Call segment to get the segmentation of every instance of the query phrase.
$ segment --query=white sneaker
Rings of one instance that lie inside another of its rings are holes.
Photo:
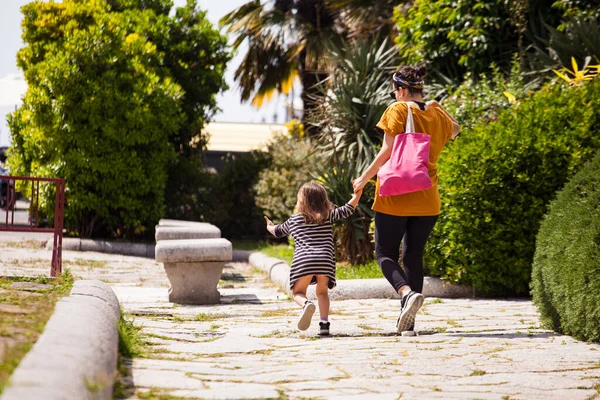
[[[413,333],[412,335],[407,334],[406,336],[414,336],[414,328],[416,314],[423,304],[424,300],[422,294],[412,291],[402,299],[402,308],[401,313],[397,321],[397,330],[399,333],[412,331]]]
[[[316,306],[312,302],[308,301],[304,304],[297,326],[299,330],[303,331],[307,330],[310,326],[312,318],[316,310]]]

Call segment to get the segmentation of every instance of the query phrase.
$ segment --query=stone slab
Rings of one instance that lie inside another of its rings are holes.
[[[154,244],[133,242],[111,241],[90,239],[70,238],[63,238],[62,247],[63,250],[96,252],[126,255],[132,256],[153,258],[155,253]],[[46,245],[46,249],[51,250],[53,247],[53,239],[47,241]]]
[[[165,263],[182,262],[222,261],[232,261],[232,245],[228,240],[219,238],[220,239],[203,239],[173,240],[159,241],[156,245],[156,261]]]
[[[113,291],[104,283],[97,281],[76,281],[70,296],[63,298],[57,303],[53,314],[47,323],[44,332],[14,372],[0,400],[55,400],[72,399],[91,400],[112,398],[117,361],[119,308],[119,303]]]
[[[165,227],[191,226],[194,227],[202,227],[207,225],[211,225],[211,224],[204,222],[188,221],[184,220],[166,219],[160,219],[158,225],[158,226]]]
[[[163,240],[201,239],[218,238],[222,237],[220,229],[213,225],[209,224],[205,224],[200,226],[157,226],[155,232],[155,238],[157,242]]]

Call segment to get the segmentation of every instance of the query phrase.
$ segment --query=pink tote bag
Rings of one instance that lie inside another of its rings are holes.
[[[406,103],[408,107],[408,111],[405,134],[399,134],[395,137],[391,155],[389,160],[380,168],[377,175],[380,181],[379,195],[383,197],[399,195],[431,188],[432,184],[428,171],[430,147],[430,136],[423,133],[415,133],[414,121],[410,104]]]

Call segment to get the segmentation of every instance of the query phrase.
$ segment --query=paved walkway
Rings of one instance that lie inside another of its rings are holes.
[[[146,356],[125,363],[130,370],[131,399],[144,398],[169,399],[166,395],[190,398],[261,398],[290,399],[311,398],[342,399],[600,399],[600,345],[583,343],[539,328],[538,314],[530,301],[427,299],[418,319],[418,337],[397,337],[393,329],[400,305],[396,300],[357,300],[337,301],[332,304],[332,337],[318,338],[316,319],[308,332],[300,333],[294,329],[298,311],[294,304],[265,277],[246,264],[232,263],[225,268],[220,287],[223,304],[215,306],[180,306],[167,302],[167,281],[161,266],[152,260],[96,253],[65,252],[64,259],[76,276],[105,280],[112,285],[127,313],[134,315],[146,342]],[[43,249],[7,248],[0,243],[0,274],[45,272],[50,262],[41,269],[39,260],[51,253]]]

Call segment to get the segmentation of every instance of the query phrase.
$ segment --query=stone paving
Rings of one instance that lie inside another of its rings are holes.
[[[167,302],[167,282],[161,265],[149,259],[94,253],[65,252],[64,258],[76,276],[105,280],[112,285],[125,311],[134,317],[146,342],[144,357],[127,361],[131,399],[151,398],[282,399],[589,399],[600,398],[600,345],[581,342],[540,328],[538,315],[530,300],[427,299],[417,321],[418,337],[402,337],[395,334],[394,326],[400,306],[398,300],[347,300],[332,302],[332,336],[325,338],[318,337],[316,315],[309,331],[302,333],[294,329],[299,309],[262,274],[245,263],[231,263],[226,266],[219,286],[223,304],[215,306],[183,306]],[[47,250],[5,248],[0,246],[0,274],[45,272],[49,262],[40,270],[40,259],[50,254]]]

